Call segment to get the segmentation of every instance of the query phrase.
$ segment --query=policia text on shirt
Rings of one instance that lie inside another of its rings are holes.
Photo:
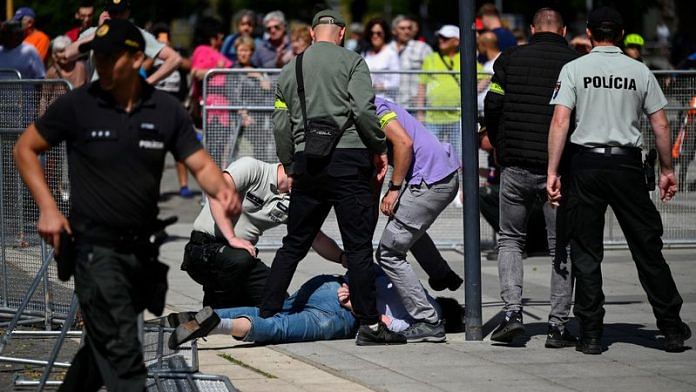
[[[597,88],[614,89],[623,89],[636,91],[636,79],[611,75],[609,77],[603,76],[597,76],[591,77],[589,76],[583,77],[583,83],[585,90],[589,87]]]

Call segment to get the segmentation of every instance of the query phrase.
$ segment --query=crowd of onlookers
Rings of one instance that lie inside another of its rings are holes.
[[[286,20],[284,12],[277,10],[262,15],[251,10],[240,10],[233,16],[232,33],[215,17],[196,17],[192,51],[189,60],[184,62],[182,69],[197,80],[210,68],[280,68],[311,44],[310,28],[305,22]],[[350,25],[345,47],[360,53],[365,59],[371,71],[389,71],[393,73],[374,75],[374,86],[378,93],[405,103],[416,104],[417,91],[415,79],[405,74],[400,74],[407,82],[402,82],[397,71],[431,70],[427,57],[442,51],[442,39],[459,40],[453,29],[437,30],[433,42],[428,42],[422,34],[418,20],[410,16],[398,15],[390,21],[382,18],[372,18],[364,24],[356,22]],[[75,87],[89,80],[83,63],[65,61],[61,54],[70,43],[77,41],[84,32],[100,20],[92,0],[81,2],[74,15],[76,25],[64,34],[51,38],[36,26],[37,14],[29,7],[20,7],[12,19],[2,24],[2,39],[0,51],[0,68],[17,68],[23,78],[62,78],[70,80]],[[476,24],[480,71],[490,73],[494,59],[508,47],[525,43],[527,38],[524,29],[510,30],[493,4],[487,2],[479,9]],[[638,34],[626,35],[625,50],[631,57],[641,60],[646,41]],[[592,48],[583,32],[568,37],[572,47],[584,54]],[[668,46],[671,31],[662,23],[657,26],[658,44]],[[167,24],[149,24],[148,30],[156,35],[169,33]],[[675,61],[674,67],[693,67],[693,55]],[[452,64],[452,70],[457,69],[458,64]]]

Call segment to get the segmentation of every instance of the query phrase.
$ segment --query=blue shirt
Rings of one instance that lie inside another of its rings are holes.
[[[277,61],[278,56],[277,55],[276,47],[271,44],[267,39],[257,43],[251,59],[252,66],[259,68],[278,68]],[[283,52],[291,51],[290,41],[286,35],[283,45]]]
[[[377,115],[380,120],[380,124],[383,129],[390,121],[397,120],[407,132],[413,143],[413,157],[411,166],[406,176],[407,184],[419,184],[423,181],[428,184],[432,184],[444,178],[460,168],[460,162],[450,144],[441,142],[407,111],[395,103],[377,96],[375,102]]]
[[[510,47],[517,46],[517,40],[512,32],[502,27],[500,27],[492,30],[492,31],[496,36],[498,40],[498,47],[501,52]]]
[[[22,42],[19,46],[11,49],[6,49],[0,45],[0,68],[4,68],[15,69],[20,72],[22,79],[43,79],[46,75],[44,64],[35,48],[31,45]]]

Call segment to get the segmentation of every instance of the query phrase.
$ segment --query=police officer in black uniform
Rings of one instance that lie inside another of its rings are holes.
[[[603,257],[603,238],[604,218],[607,206],[611,206],[624,233],[638,271],[638,276],[652,306],[658,327],[665,336],[664,347],[667,352],[681,352],[692,331],[679,317],[682,301],[668,266],[662,254],[662,224],[659,213],[650,198],[646,177],[651,171],[654,185],[654,168],[649,165],[645,171],[641,161],[642,134],[638,126],[641,115],[647,115],[653,130],[660,161],[659,189],[662,201],[669,201],[677,191],[670,153],[670,129],[663,109],[667,102],[655,77],[645,65],[624,55],[617,45],[623,35],[621,15],[614,9],[603,7],[592,12],[588,17],[587,34],[593,45],[591,53],[568,63],[562,68],[551,102],[555,107],[549,133],[549,158],[547,174],[547,192],[550,201],[557,205],[561,197],[565,199],[576,288],[574,312],[582,327],[582,339],[577,349],[586,354],[602,354],[601,340],[604,314],[604,298],[600,265]],[[570,145],[566,148],[569,160],[569,171],[561,184],[558,168],[567,138],[572,109],[576,109],[576,127],[570,138]]]
[[[29,126],[16,144],[14,152],[18,169],[39,207],[38,231],[67,265],[66,260],[74,261],[75,290],[78,297],[86,329],[85,344],[77,353],[62,385],[61,390],[97,391],[104,384],[110,392],[144,390],[146,375],[136,318],[145,308],[157,314],[163,311],[167,266],[157,261],[157,249],[150,242],[153,231],[157,229],[157,203],[166,150],[171,151],[177,160],[184,162],[207,193],[220,202],[231,217],[240,211],[239,200],[224,180],[221,172],[196,139],[189,116],[174,98],[156,90],[139,77],[138,72],[144,59],[144,40],[138,29],[128,21],[111,19],[97,29],[95,39],[81,50],[94,50],[100,80],[68,93],[57,100],[36,123]],[[60,213],[48,187],[38,155],[63,141],[67,143],[72,202],[69,220]]]

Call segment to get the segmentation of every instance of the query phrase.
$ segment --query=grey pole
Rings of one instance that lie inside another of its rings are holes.
[[[474,28],[475,0],[459,0],[460,48],[461,63],[460,72],[461,87],[462,141],[462,164],[464,197],[464,226],[465,286],[465,314],[466,340],[482,340],[481,266],[478,185],[478,146],[477,123],[476,68],[476,41]]]

